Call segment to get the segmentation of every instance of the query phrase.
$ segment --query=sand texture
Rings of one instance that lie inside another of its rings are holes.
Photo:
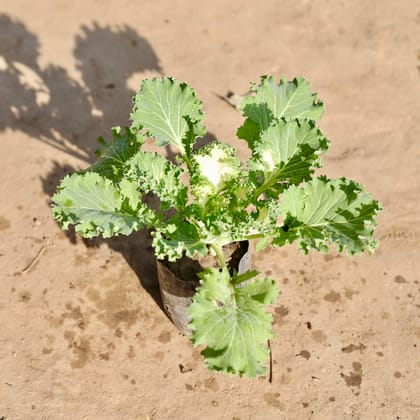
[[[218,419],[226,420],[316,419],[420,419],[420,4],[418,0],[328,1],[241,1],[237,0],[185,1],[1,0],[0,11],[0,418],[5,420],[52,419]],[[272,342],[273,378],[242,379],[208,371],[191,343],[172,325],[160,307],[153,253],[147,231],[127,238],[85,241],[76,235],[62,232],[51,216],[50,198],[63,174],[86,167],[95,159],[96,136],[109,134],[110,126],[127,124],[133,93],[145,76],[170,75],[190,83],[204,103],[209,140],[216,138],[238,147],[241,158],[246,157],[246,143],[236,140],[235,133],[242,120],[240,113],[219,98],[230,90],[242,95],[261,74],[307,78],[327,107],[320,126],[332,143],[322,171],[330,177],[345,176],[360,181],[383,205],[376,236],[382,242],[376,254],[349,258],[338,253],[302,255],[294,245],[253,255],[253,265],[278,280],[282,295],[272,309],[276,339]]]

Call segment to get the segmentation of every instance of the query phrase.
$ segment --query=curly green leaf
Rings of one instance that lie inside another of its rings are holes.
[[[164,227],[158,229],[152,233],[153,239],[153,245],[157,259],[167,259],[170,261],[175,261],[185,255],[188,257],[192,258],[198,255],[204,256],[208,253],[208,249],[199,232],[195,226],[183,220],[181,220],[176,217],[170,220]]]
[[[304,78],[295,78],[291,83],[282,78],[278,85],[272,76],[263,76],[259,86],[254,85],[253,89],[255,94],[244,97],[241,103],[241,108],[244,115],[259,125],[260,130],[265,130],[270,126],[273,121],[278,121],[283,118],[287,120],[304,119],[317,121],[323,112],[323,103],[317,99],[317,95],[311,93],[310,84]]]
[[[174,207],[179,209],[186,205],[187,199],[187,187],[181,182],[180,178],[182,174],[182,170],[160,155],[154,152],[138,151],[126,164],[126,173],[129,178],[137,181],[140,187],[143,192],[153,192],[162,200],[162,211],[170,207]]]
[[[214,207],[218,213],[219,211],[233,200],[237,201],[243,189],[244,185],[241,181],[243,168],[235,149],[229,145],[216,142],[212,142],[193,154],[193,173],[191,180],[192,192],[204,209],[204,214],[207,213],[210,207]]]
[[[263,305],[275,303],[278,295],[278,289],[276,283],[270,279],[255,280],[246,284],[242,283],[239,287],[232,283],[228,270],[225,268],[221,270],[209,269],[200,273],[201,285],[193,299],[189,312],[192,320],[189,326],[193,331],[191,339],[195,345],[206,345],[202,353],[209,369],[252,377],[263,374],[266,370],[265,365],[270,352],[266,346],[267,340],[274,337],[271,327],[272,317],[265,309]]]
[[[129,235],[132,231],[141,229],[145,224],[150,225],[154,219],[153,212],[142,203],[140,195],[136,190],[136,186],[125,179],[119,188],[110,180],[92,172],[65,176],[52,199],[53,203],[53,215],[63,228],[67,229],[70,224],[74,224],[76,231],[86,238],[91,238],[101,235],[105,238],[120,234]]]
[[[98,141],[101,145],[95,153],[98,155],[99,159],[89,168],[86,171],[94,172],[115,182],[119,182],[124,176],[125,163],[134,155],[138,152],[141,146],[144,142],[143,138],[140,134],[132,132],[127,126],[123,134],[119,126],[112,128],[112,140],[108,142],[102,137],[98,137]]]
[[[186,83],[180,83],[175,79],[167,77],[144,80],[139,91],[135,94],[133,111],[131,117],[133,127],[139,130],[144,128],[150,136],[156,139],[158,145],[163,146],[170,144],[174,145],[181,153],[184,156],[189,156],[194,139],[198,136],[204,135],[205,131],[204,127],[201,123],[204,117],[202,110],[202,102],[198,100],[193,89],[189,87]]]
[[[282,245],[287,241],[298,239],[300,247],[304,252],[308,252],[311,248],[323,251],[327,251],[329,246],[335,244],[340,251],[346,249],[350,254],[361,253],[366,249],[373,251],[377,246],[377,241],[372,237],[376,222],[376,216],[381,207],[380,203],[372,199],[371,195],[363,190],[361,185],[353,181],[342,178],[334,180],[329,180],[325,177],[318,177],[300,187],[294,185],[284,192],[281,209],[284,219],[284,224],[273,244]]]
[[[312,121],[289,121],[282,120],[269,127],[262,135],[259,141],[255,144],[253,154],[248,163],[250,170],[262,176],[263,181],[258,187],[256,193],[257,197],[262,192],[268,189],[274,189],[273,193],[277,197],[286,184],[298,184],[305,180],[310,179],[315,167],[320,167],[320,162],[318,155],[322,152],[327,151],[329,142],[322,134]]]

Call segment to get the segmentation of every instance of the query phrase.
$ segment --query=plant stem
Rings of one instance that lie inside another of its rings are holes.
[[[186,152],[184,155],[182,155],[183,160],[186,162],[188,169],[190,173],[191,174],[193,170],[192,165],[191,159],[190,158]]]
[[[258,234],[248,235],[243,237],[243,240],[250,240],[262,238],[267,237],[265,236],[269,236],[271,235],[267,235],[260,233]]]
[[[254,199],[258,199],[258,198],[264,191],[268,189],[275,184],[278,180],[278,178],[281,173],[281,169],[277,169],[279,170],[272,172],[270,176],[255,190],[254,195]]]
[[[217,244],[212,244],[211,246],[214,251],[215,251],[216,255],[219,260],[220,264],[221,264],[222,268],[226,267],[226,263],[221,246]]]
[[[260,187],[255,190],[254,194],[254,198],[257,199],[265,190],[269,188],[275,183],[276,179],[275,177],[270,177],[267,181],[263,183]]]

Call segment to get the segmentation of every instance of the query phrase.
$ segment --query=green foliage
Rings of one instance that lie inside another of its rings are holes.
[[[277,300],[278,288],[275,282],[270,279],[255,280],[240,287],[233,284],[229,273],[226,267],[221,270],[215,269],[209,269],[201,273],[200,287],[189,310],[192,320],[189,327],[194,331],[191,338],[195,345],[207,345],[202,353],[209,368],[215,370],[242,375],[250,377],[263,374],[265,370],[265,363],[270,353],[266,346],[268,338],[274,338],[271,328],[272,316],[264,310],[264,304],[272,304]]]
[[[155,232],[153,232],[153,245],[155,250],[155,254],[158,259],[167,259],[170,261],[175,261],[185,255],[192,258],[198,255],[204,256],[208,253],[208,249],[206,245],[203,241],[198,228],[193,224],[187,222],[177,216],[171,219],[163,226],[157,228]]]
[[[361,253],[366,249],[373,251],[377,245],[377,241],[372,238],[373,231],[376,224],[376,216],[380,208],[379,202],[373,200],[370,194],[363,191],[363,187],[353,181],[343,179],[329,180],[323,176],[305,183],[303,187],[290,187],[284,194],[281,210],[285,220],[284,226],[288,226],[287,235],[283,234],[274,240],[274,244],[283,245],[285,240],[290,241],[298,238],[300,248],[306,253],[311,248],[326,252],[329,245],[334,244],[338,246],[339,251],[347,250],[349,254]]]
[[[260,86],[253,85],[254,95],[247,96],[242,100],[241,105],[244,115],[259,125],[261,130],[265,130],[270,126],[273,121],[279,121],[280,119],[291,120],[301,120],[305,119],[315,121],[319,119],[323,111],[323,103],[317,100],[316,94],[312,94],[309,83],[304,78],[295,78],[292,82],[288,82],[283,78],[278,85],[272,76],[262,76]]]
[[[67,175],[62,181],[56,193],[52,198],[54,203],[53,212],[54,216],[65,230],[69,224],[74,224],[76,231],[86,238],[91,238],[100,235],[106,238],[120,234],[128,235],[133,231],[142,228],[144,224],[151,224],[154,218],[152,211],[141,202],[141,197],[136,185],[127,180],[122,180],[119,186],[114,185],[111,181],[95,173],[89,173],[82,174]]]
[[[281,120],[268,127],[262,134],[258,142],[254,145],[252,158],[247,162],[250,170],[261,176],[262,181],[259,187],[259,191],[274,194],[275,198],[283,189],[291,184],[298,184],[311,178],[315,167],[321,166],[318,157],[319,153],[327,151],[328,141],[312,121],[300,120],[289,121]]]
[[[193,172],[191,180],[192,192],[198,202],[205,212],[208,212],[208,207],[213,206],[217,212],[229,205],[234,196],[234,191],[239,186],[237,181],[241,178],[242,170],[242,165],[238,157],[235,149],[229,145],[216,142],[212,142],[195,153],[193,157]]]
[[[206,346],[203,354],[209,368],[246,376],[263,374],[268,352],[266,341],[272,337],[271,318],[265,307],[275,302],[279,290],[272,279],[254,279],[256,272],[238,274],[227,271],[220,248],[231,242],[258,239],[256,247],[258,252],[270,245],[279,246],[296,241],[304,253],[312,249],[325,252],[332,245],[351,254],[374,250],[377,244],[373,234],[380,205],[354,181],[344,179],[330,180],[324,177],[313,178],[314,170],[321,167],[320,155],[327,151],[329,143],[316,124],[323,111],[323,104],[311,91],[309,83],[301,78],[277,83],[272,76],[263,76],[259,85],[252,84],[252,92],[240,102],[245,121],[237,132],[238,137],[246,141],[250,150],[250,157],[244,166],[233,147],[216,141],[194,150],[196,138],[204,135],[202,104],[188,85],[167,77],[144,80],[134,99],[131,126],[123,131],[118,127],[112,129],[112,141],[100,139],[99,159],[90,168],[64,178],[53,198],[53,215],[65,230],[71,224],[84,237],[126,235],[145,226],[152,229],[153,244],[157,258],[175,261],[185,255],[192,258],[212,252],[219,257],[222,269],[210,269],[201,273],[201,285],[190,308],[193,344]],[[181,153],[173,163],[158,153],[142,150],[145,135],[151,137],[158,146],[172,145]],[[145,195],[155,195],[160,203],[152,209],[146,203]]]
[[[194,90],[184,83],[179,83],[173,78],[166,77],[161,79],[157,78],[143,81],[141,88],[134,97],[134,107],[131,116],[133,128],[139,130],[144,128],[149,135],[157,140],[157,144],[161,146],[172,144],[180,151],[182,155],[189,155],[192,147],[192,140],[197,136],[201,136],[205,134],[205,129],[200,123],[205,115],[201,112],[202,103],[196,97]],[[190,130],[195,134],[192,138],[187,134]]]
[[[136,181],[143,192],[152,192],[158,196],[162,202],[162,209],[166,209],[170,207],[182,207],[186,205],[187,199],[187,188],[180,180],[183,171],[180,167],[176,166],[160,155],[152,152],[139,151],[125,164],[126,174],[127,177]]]
[[[89,171],[94,172],[115,182],[119,182],[124,176],[125,163],[138,152],[142,144],[144,143],[143,136],[139,133],[132,132],[127,126],[123,135],[119,126],[112,128],[112,140],[108,143],[102,136],[97,139],[101,146],[95,153],[98,157],[98,159],[89,169]]]

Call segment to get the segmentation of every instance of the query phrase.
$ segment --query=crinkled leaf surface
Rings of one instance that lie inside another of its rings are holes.
[[[266,130],[273,121],[283,118],[289,120],[299,119],[318,120],[323,112],[323,106],[322,102],[318,101],[316,94],[312,94],[309,82],[302,78],[295,78],[291,83],[282,78],[278,85],[272,76],[264,76],[261,80],[261,84],[254,87],[255,94],[244,97],[241,103],[241,108],[243,112],[244,116],[248,117],[260,126],[261,130]]]
[[[125,178],[121,180],[119,185],[121,194],[126,199],[129,209],[138,209],[141,204],[141,195],[139,189],[138,182],[134,181]]]
[[[170,206],[179,208],[185,206],[187,199],[187,187],[181,182],[180,177],[182,173],[181,169],[173,164],[161,155],[153,152],[139,151],[126,163],[126,172],[128,177],[138,182],[140,187],[143,192],[154,192],[162,201],[162,210]]]
[[[343,178],[329,181],[326,177],[318,177],[300,187],[294,185],[284,192],[281,210],[285,219],[285,229],[280,229],[279,235],[272,243],[281,245],[298,237],[300,247],[306,252],[311,248],[326,251],[329,245],[336,244],[340,251],[346,249],[350,254],[361,253],[366,249],[373,251],[378,243],[371,237],[376,223],[376,216],[381,207],[377,201],[373,200],[370,194],[364,191],[361,185]]]
[[[240,104],[246,121],[237,131],[238,137],[247,141],[252,153],[247,168],[243,168],[234,148],[216,142],[194,152],[193,145],[197,137],[204,134],[202,105],[191,88],[171,78],[144,80],[134,99],[131,127],[123,132],[118,128],[113,128],[113,139],[108,142],[100,138],[99,160],[87,170],[64,179],[53,198],[53,215],[65,229],[72,223],[84,237],[128,234],[144,225],[153,228],[153,244],[157,258],[174,261],[185,255],[189,257],[204,256],[212,249],[217,252],[224,244],[247,239],[260,239],[256,249],[262,250],[271,243],[279,246],[296,239],[304,252],[310,249],[325,250],[332,244],[352,254],[374,249],[377,244],[372,235],[380,205],[355,182],[343,179],[329,180],[324,177],[311,180],[315,168],[320,166],[319,154],[327,149],[328,143],[315,125],[323,110],[323,106],[304,79],[276,82],[273,77],[265,77]],[[267,339],[272,338],[271,315],[266,312],[266,305],[275,303],[278,293],[277,285],[270,279],[255,280],[256,270],[239,274],[213,268],[201,272],[201,284],[190,307],[192,338],[193,344],[206,346],[203,354],[210,369],[252,377],[264,373],[268,356]],[[187,179],[182,167],[176,166],[160,155],[139,150],[145,135],[152,137],[162,146],[170,144],[179,149],[189,171],[190,195],[180,178]],[[160,198],[160,212],[155,213],[142,202],[142,194],[152,192]],[[279,195],[282,191],[284,196],[279,204]]]
[[[230,193],[234,193],[237,187],[240,187],[240,177],[242,173],[242,165],[237,154],[235,149],[229,145],[216,142],[212,142],[193,155],[193,175],[191,179],[192,190],[194,195],[204,207],[207,201],[212,197],[223,199],[221,192],[226,189]],[[221,206],[220,200],[214,205]]]
[[[195,137],[204,135],[205,130],[201,123],[204,115],[201,110],[202,102],[198,100],[193,89],[186,84],[169,77],[144,80],[134,99],[134,106],[131,118],[133,125],[136,129],[146,129],[150,136],[155,138],[160,146],[172,144],[180,151],[182,155],[189,155],[192,146],[192,142]],[[195,135],[191,136],[191,129]]]
[[[202,236],[195,226],[175,216],[163,227],[158,229],[152,233],[153,237],[153,245],[156,257],[160,259],[166,258],[170,261],[175,261],[185,255],[191,258],[197,255],[205,256],[208,252],[208,249],[202,238]]]
[[[264,304],[272,304],[277,300],[278,290],[276,283],[270,279],[255,280],[239,287],[232,284],[228,270],[225,268],[221,270],[215,269],[209,269],[201,273],[201,285],[193,299],[189,312],[192,320],[189,326],[193,332],[191,338],[195,345],[205,345],[206,349],[202,353],[209,368],[215,370],[252,377],[263,374],[265,370],[265,364],[269,355],[269,351],[266,346],[268,339],[273,338],[271,327],[272,317],[265,309]]]
[[[214,244],[222,246],[232,242],[247,240],[255,235],[259,235],[267,233],[273,233],[273,227],[277,218],[273,210],[267,210],[266,202],[260,201],[256,210],[250,214],[244,209],[233,211],[221,211],[217,212],[217,209],[203,216],[200,215],[200,208],[197,209],[197,217],[191,211],[190,218],[198,227],[201,239],[205,243],[210,245]]]
[[[298,184],[305,180],[309,179],[313,173],[315,167],[319,166],[318,154],[328,149],[328,141],[322,134],[312,121],[290,121],[280,120],[263,132],[259,141],[255,144],[253,154],[251,158],[248,162],[248,166],[251,171],[255,171],[263,176],[264,181],[263,183],[266,188],[273,188],[279,183],[283,184],[285,183]],[[279,191],[275,190],[277,196]]]
[[[108,142],[102,137],[97,138],[101,145],[101,146],[96,152],[99,158],[87,171],[95,172],[115,182],[119,182],[124,176],[125,163],[136,153],[137,153],[144,141],[142,135],[134,133],[127,126],[123,134],[120,127],[112,127],[112,140]]]
[[[152,219],[152,212],[140,201],[140,195],[136,190],[136,186],[128,180],[124,180],[119,189],[112,181],[93,172],[81,174],[75,174],[64,177],[56,193],[52,198],[54,217],[66,230],[69,224],[74,224],[76,231],[85,237],[92,238],[102,234],[105,238],[120,234],[128,235],[134,230],[139,230],[145,224],[149,224]]]

